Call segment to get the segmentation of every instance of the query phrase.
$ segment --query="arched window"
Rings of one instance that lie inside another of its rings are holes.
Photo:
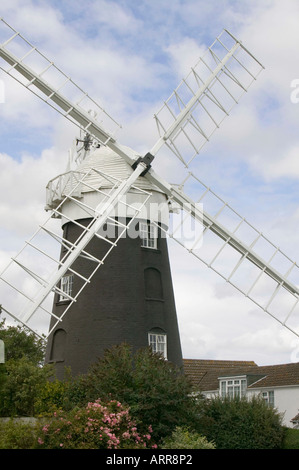
[[[54,332],[51,350],[51,355],[50,360],[54,362],[63,361],[65,360],[65,353],[66,337],[66,333],[64,329],[58,329]]]
[[[159,328],[155,328],[151,330],[150,330],[148,334],[148,339],[149,345],[155,353],[160,353],[163,358],[167,359],[167,336],[165,332],[165,331]]]
[[[151,299],[162,300],[163,298],[162,280],[160,271],[154,268],[146,268],[144,272],[145,290],[145,295],[147,299]]]

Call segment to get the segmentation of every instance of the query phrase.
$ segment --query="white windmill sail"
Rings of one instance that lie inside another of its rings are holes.
[[[0,68],[6,73],[32,92],[65,117],[86,132],[93,135],[93,122],[100,123],[101,133],[97,127],[97,133],[96,137],[98,141],[105,145],[108,141],[114,137],[121,126],[113,117],[109,115],[101,105],[93,99],[67,75],[32,44],[2,18],[0,18],[0,42],[1,46],[0,57]]]
[[[217,273],[226,281],[247,297],[281,324],[297,336],[299,336],[299,265],[295,262],[277,246],[247,220],[237,212],[225,201],[190,172],[184,182],[178,187],[172,186],[170,192],[170,199],[181,209],[181,213],[175,218],[170,231],[166,234],[187,249],[187,251]],[[193,192],[197,192],[197,198],[195,203]],[[192,237],[190,237],[190,227],[192,227]],[[152,178],[156,185],[158,179]],[[192,199],[188,194],[189,190],[192,194]]]
[[[178,158],[187,167],[218,127],[233,106],[256,78],[263,67],[241,43],[226,31],[218,37],[205,56],[200,60],[167,101],[156,116],[156,120],[160,136],[157,142],[144,158],[135,159],[127,149],[116,141],[114,131],[110,131],[81,105],[87,95],[70,79],[2,19],[2,24],[12,33],[0,46],[0,57],[9,67],[1,65],[2,69],[101,143],[109,147],[138,171],[131,179],[120,184],[113,194],[108,196],[107,205],[112,208],[119,190],[123,195],[142,171],[139,162],[146,166],[143,176],[167,195],[172,203],[178,206],[184,215],[179,224],[170,234],[193,254],[298,336],[298,321],[295,315],[299,293],[296,275],[299,266],[286,256],[265,237],[190,173],[178,187],[170,184],[158,175],[150,166],[152,159],[162,147],[170,149]],[[39,306],[51,291],[56,289],[63,275],[71,266],[71,256],[84,254],[84,244],[81,240],[76,247],[71,247],[69,256],[62,263],[59,270],[47,285],[46,290],[38,296]],[[203,228],[191,245],[175,235],[181,230],[183,221],[189,218],[199,223]],[[36,72],[35,63],[28,65],[28,57],[39,54],[47,63],[46,68]],[[70,84],[82,93],[78,103],[64,93],[64,87]],[[57,86],[52,85],[46,74],[53,70],[64,77],[65,81]],[[216,212],[206,210],[206,202],[211,195],[220,206]],[[22,44],[26,43],[27,50],[18,55],[19,45],[12,47],[16,40]],[[197,190],[204,188],[203,192],[196,201],[193,196],[195,183]],[[209,248],[205,240],[204,245],[205,249],[201,250],[201,239],[214,238]],[[270,282],[271,294],[264,299],[266,281]],[[43,280],[27,268],[28,273],[43,285]],[[256,271],[254,279],[247,271],[248,266]],[[25,323],[34,312],[32,308],[25,315]],[[99,227],[110,215],[106,213],[106,218],[97,221]],[[95,230],[84,235],[90,238],[96,234]],[[192,196],[190,197],[187,190],[192,182]],[[104,112],[105,116],[115,125],[115,121]],[[243,282],[251,280],[250,284],[244,287]],[[205,210],[202,211],[201,202],[205,203]],[[291,297],[291,302],[285,298],[286,294]],[[253,238],[249,238],[249,232],[253,232]],[[272,308],[278,303],[274,312]],[[103,260],[98,260],[99,266]]]
[[[165,145],[187,168],[201,150],[241,98],[243,94],[247,92],[250,86],[257,78],[264,67],[229,31],[223,29],[221,33],[194,66],[189,73],[180,83],[156,114],[155,118],[160,138],[150,152],[155,156],[162,147],[165,154]]]

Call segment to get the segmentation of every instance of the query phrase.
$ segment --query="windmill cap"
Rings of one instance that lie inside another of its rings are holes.
[[[77,171],[82,173],[89,174],[84,178],[84,182],[93,187],[101,187],[103,188],[112,187],[114,179],[122,181],[130,177],[134,170],[122,157],[108,147],[101,146],[90,153],[88,157],[77,167]],[[140,176],[133,185],[145,191],[152,191],[163,192],[144,177]],[[86,193],[93,190],[83,183],[81,191]],[[140,156],[127,147],[124,148],[131,154],[134,159]]]

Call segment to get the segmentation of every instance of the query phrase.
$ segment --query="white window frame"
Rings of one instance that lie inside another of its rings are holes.
[[[141,241],[141,246],[145,248],[153,249],[157,249],[157,239],[158,237],[157,226],[151,223],[145,222],[140,222],[139,225],[139,230]]]
[[[65,276],[64,276],[61,278],[60,289],[62,292],[59,297],[59,301],[64,301],[71,300],[70,297],[72,296],[73,286],[73,282],[74,278],[73,274],[69,274]]]
[[[247,381],[245,377],[228,377],[230,378],[221,379],[220,382],[220,395],[222,398],[227,397],[233,398],[238,397],[244,397],[246,394],[247,385]]]
[[[270,407],[274,407],[274,391],[272,390],[268,390],[270,391],[265,391],[261,392],[261,395],[263,399]]]
[[[148,342],[154,353],[160,353],[166,360],[167,358],[167,335],[162,333],[149,332],[148,335]]]

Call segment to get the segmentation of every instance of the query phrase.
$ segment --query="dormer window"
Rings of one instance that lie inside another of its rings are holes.
[[[224,380],[222,378],[220,381],[220,391],[221,397],[231,397],[229,398],[241,397],[245,396],[246,393],[247,381],[245,378],[233,378],[231,377]]]

